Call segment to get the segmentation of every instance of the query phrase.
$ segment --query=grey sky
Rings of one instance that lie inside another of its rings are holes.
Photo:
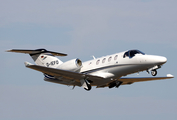
[[[0,9],[0,44],[1,64],[0,73],[1,71],[0,90],[0,119],[7,120],[21,120],[25,119],[30,120],[36,120],[41,119],[45,120],[52,119],[87,119],[117,119],[128,120],[133,119],[142,120],[156,119],[164,120],[168,119],[173,120],[177,119],[177,112],[176,79],[138,83],[122,86],[118,89],[107,89],[109,88],[99,89],[93,88],[92,91],[88,92],[81,88],[77,87],[74,90],[70,87],[43,81],[43,75],[39,72],[28,69],[24,67],[24,61],[33,62],[29,55],[8,53],[3,51],[14,48],[22,48],[31,49],[44,48],[60,52],[68,53],[68,57],[61,57],[62,62],[74,58],[79,58],[83,61],[90,60],[92,55],[98,57],[123,51],[129,49],[139,49],[148,54],[161,55],[167,57],[168,61],[162,68],[158,70],[158,76],[163,76],[170,73],[177,77],[175,66],[176,64],[175,54],[177,50],[177,17],[176,15],[177,9],[175,0],[123,0],[125,1],[117,0],[74,0],[76,1],[52,0],[1,0]],[[150,76],[145,71],[138,76]]]

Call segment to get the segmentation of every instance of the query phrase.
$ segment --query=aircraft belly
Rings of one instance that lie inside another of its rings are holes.
[[[97,75],[102,77],[104,76],[100,75],[100,73],[105,74],[110,73],[114,75],[115,76],[109,76],[106,78],[115,78],[128,75],[129,74],[135,73],[137,72],[146,70],[154,66],[152,65],[150,65],[146,64],[148,65],[134,64],[120,64],[118,65],[114,65],[106,67],[100,68],[90,71],[86,71],[83,73],[87,73],[93,75]]]
[[[146,70],[154,66],[150,65],[146,65],[136,64],[131,64],[129,65],[122,65],[118,66],[115,68],[109,70],[109,72],[113,73],[114,74],[116,75],[114,76],[119,76],[119,77],[128,75],[129,74],[130,74],[142,71]]]

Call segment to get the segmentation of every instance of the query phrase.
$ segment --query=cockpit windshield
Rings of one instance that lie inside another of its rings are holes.
[[[140,54],[144,55],[146,54],[138,50],[130,50],[126,52],[125,51],[123,58],[127,57],[131,58],[135,56],[136,54]]]

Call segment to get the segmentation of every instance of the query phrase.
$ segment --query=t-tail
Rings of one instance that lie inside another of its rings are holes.
[[[54,56],[67,56],[67,54],[60,53],[56,52],[48,51],[45,49],[28,50],[20,49],[13,49],[11,50],[6,51],[9,52],[13,52],[22,53],[29,54],[37,65],[48,67],[56,68],[63,63],[63,62],[56,57]]]

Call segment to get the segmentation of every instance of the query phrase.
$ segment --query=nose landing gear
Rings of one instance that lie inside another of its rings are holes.
[[[156,76],[157,74],[157,70],[155,69],[156,70],[152,70],[151,73],[152,76]]]
[[[151,71],[151,75],[154,76],[158,75],[157,74],[157,69],[161,68],[161,66],[159,65],[158,65],[154,66],[154,67],[147,70],[148,74],[150,70]]]

